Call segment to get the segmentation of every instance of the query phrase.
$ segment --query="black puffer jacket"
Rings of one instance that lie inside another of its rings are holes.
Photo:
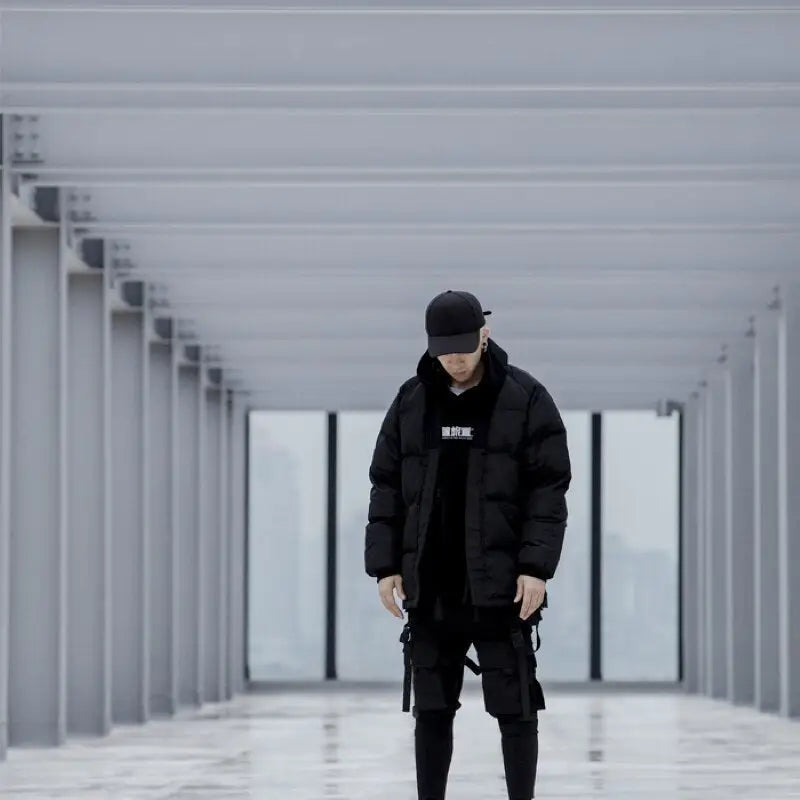
[[[489,338],[488,361],[494,394],[488,426],[470,450],[466,481],[465,542],[468,579],[474,606],[495,607],[513,603],[518,575],[525,572],[547,580],[553,577],[560,558],[567,516],[565,494],[572,478],[564,424],[555,404],[545,387],[527,372],[508,363],[507,353]],[[441,429],[433,382],[441,379],[442,366],[425,352],[419,362],[416,375],[403,383],[385,415],[375,446],[369,472],[371,487],[365,539],[365,570],[370,577],[401,573],[405,594],[404,609],[417,607],[419,599],[419,553],[423,553],[436,485]]]

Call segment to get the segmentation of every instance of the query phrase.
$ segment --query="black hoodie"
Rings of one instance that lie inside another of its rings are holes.
[[[423,610],[435,610],[436,615],[470,608],[471,600],[466,572],[465,533],[465,498],[466,476],[469,448],[485,442],[492,406],[505,374],[492,356],[491,349],[482,354],[483,374],[479,383],[465,390],[454,391],[450,377],[437,359],[424,355],[418,370],[430,385],[432,401],[438,406],[437,430],[430,433],[439,440],[440,456],[434,504],[426,547],[421,562],[420,579]]]

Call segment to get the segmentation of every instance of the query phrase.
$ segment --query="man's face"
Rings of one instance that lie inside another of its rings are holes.
[[[473,353],[459,353],[445,354],[437,357],[442,366],[452,379],[460,383],[469,381],[481,359],[482,351],[482,344],[488,336],[488,329],[483,329],[479,346]]]

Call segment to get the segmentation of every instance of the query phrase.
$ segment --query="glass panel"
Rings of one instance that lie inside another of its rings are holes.
[[[377,680],[396,680],[403,677],[402,646],[398,640],[406,619],[395,618],[384,608],[379,599],[376,580],[367,576],[364,570],[364,542],[370,487],[368,472],[380,425],[386,412],[349,412],[338,414],[338,472],[337,621],[337,675],[344,679]]]
[[[602,580],[602,673],[605,680],[677,680],[678,480],[678,416],[658,417],[651,411],[619,411],[603,413]]]
[[[537,654],[539,677],[549,681],[572,680],[589,680],[590,580],[591,478],[591,416],[588,412],[564,411],[562,416],[566,429],[573,477],[567,496],[568,520],[561,560],[553,580],[548,583],[548,608],[544,610],[540,631],[542,646]]]
[[[324,678],[326,612],[327,514],[327,413],[315,411],[261,411],[250,414],[249,527],[248,557],[249,602],[248,661],[252,680]]]

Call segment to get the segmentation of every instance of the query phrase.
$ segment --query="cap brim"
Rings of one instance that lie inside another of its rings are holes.
[[[477,331],[449,336],[428,336],[428,352],[431,357],[455,353],[473,353],[478,349],[480,342],[480,330],[475,330]]]

